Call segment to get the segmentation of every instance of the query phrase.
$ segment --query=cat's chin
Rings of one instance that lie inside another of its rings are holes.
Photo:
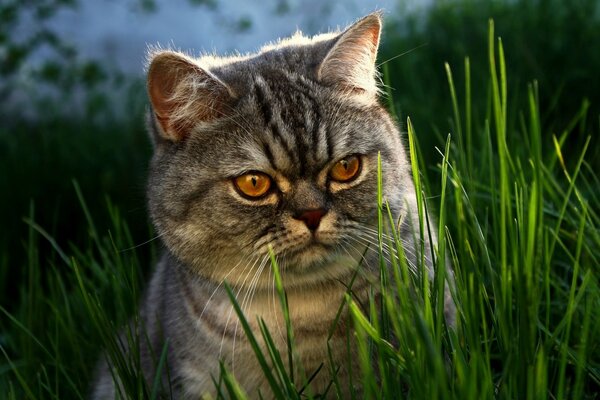
[[[313,242],[302,247],[302,248],[295,251],[289,255],[290,262],[288,268],[292,268],[295,270],[304,270],[314,268],[328,263],[336,254],[332,248],[323,244]]]
[[[348,274],[349,271],[353,271],[359,263],[360,257],[356,258],[345,252],[340,251],[336,246],[325,244],[318,242],[312,242],[298,249],[297,249],[283,257],[280,267],[285,273],[282,275],[290,277],[294,284],[309,283],[313,283],[335,279]]]

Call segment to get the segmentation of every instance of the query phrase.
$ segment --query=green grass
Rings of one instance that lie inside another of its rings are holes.
[[[488,114],[492,89],[489,77],[487,19],[493,18],[507,50],[507,125],[520,129],[520,113],[529,109],[526,85],[535,80],[539,83],[537,95],[539,106],[539,119],[542,126],[543,146],[550,144],[552,134],[560,135],[564,130],[570,131],[569,138],[562,147],[574,153],[580,151],[591,131],[598,129],[600,110],[600,80],[596,79],[596,71],[600,69],[600,52],[595,50],[595,45],[600,39],[600,2],[593,0],[564,1],[560,0],[450,0],[436,2],[423,13],[393,15],[387,22],[381,53],[381,60],[388,60],[389,82],[393,89],[395,106],[405,115],[409,115],[419,130],[425,165],[434,165],[437,155],[429,149],[444,142],[449,124],[457,122],[453,114],[452,103],[447,96],[447,77],[442,66],[447,61],[454,69],[461,68],[461,73],[454,76],[458,89],[466,86],[462,67],[465,57],[470,57],[471,111],[464,108],[464,97],[459,100],[464,113],[470,112],[472,117],[464,119],[462,126],[465,141],[473,132],[471,145],[479,146],[478,133],[485,129],[483,116]],[[588,152],[590,161],[596,168],[600,166],[600,140],[593,134]],[[512,152],[527,158],[527,150],[511,146]],[[583,108],[588,109],[583,117],[578,116],[576,125],[571,124]],[[451,132],[457,136],[460,126],[451,126]],[[453,139],[458,143],[459,137]]]
[[[407,139],[422,217],[428,209],[436,221],[421,218],[424,235],[435,231],[441,240],[435,250],[439,260],[451,259],[457,287],[452,292],[458,307],[456,329],[447,329],[442,312],[444,262],[437,262],[438,277],[431,284],[422,276],[409,274],[397,233],[385,228],[389,215],[381,196],[373,195],[380,212],[380,246],[392,250],[392,268],[381,275],[382,302],[360,306],[349,293],[346,300],[355,325],[354,336],[360,356],[360,369],[354,376],[363,385],[365,398],[543,399],[597,399],[600,385],[600,205],[599,180],[590,139],[600,126],[590,125],[587,105],[573,112],[565,129],[556,132],[540,117],[547,111],[539,107],[540,86],[535,82],[512,89],[502,40],[498,39],[490,22],[485,62],[487,85],[473,85],[471,60],[439,67],[447,78],[445,100],[451,113],[450,130],[436,156],[436,168],[426,170],[419,131],[429,128],[407,122]],[[134,313],[146,276],[148,258],[155,259],[156,241],[138,247],[119,208],[107,202],[107,217],[94,215],[86,204],[94,190],[72,188],[85,220],[84,237],[66,246],[38,222],[37,204],[31,206],[27,217],[26,262],[19,266],[26,278],[16,293],[19,301],[0,309],[0,395],[8,399],[85,398],[99,352],[105,348],[115,363],[128,397],[156,398],[161,391],[158,379],[148,388],[142,379],[135,351],[124,357],[114,334]],[[313,370],[294,377],[294,357],[284,358],[272,343],[268,330],[261,324],[263,337],[254,337],[242,319],[242,324],[251,341],[267,343],[266,350],[255,345],[256,353],[264,368],[275,398],[301,398],[311,394],[304,388]],[[222,397],[241,398],[247,396],[223,366],[221,377],[215,377]],[[293,327],[286,319],[287,338],[293,356]],[[277,288],[282,308],[287,308],[284,290],[278,280]],[[509,102],[516,97],[526,99],[518,110]],[[136,348],[136,337],[131,331],[123,337]],[[165,368],[164,353],[155,355],[157,364]],[[335,380],[329,389],[331,394],[341,389]],[[51,245],[50,257],[39,249]],[[585,137],[570,144],[572,134]],[[8,262],[4,262],[0,271],[8,271]]]

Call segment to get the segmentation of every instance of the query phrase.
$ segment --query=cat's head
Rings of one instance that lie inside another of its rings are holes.
[[[151,127],[156,141],[149,182],[149,202],[152,218],[166,245],[177,258],[203,275],[218,280],[226,278],[234,285],[243,283],[239,280],[269,275],[269,245],[273,249],[287,283],[294,283],[337,278],[349,272],[360,261],[367,246],[376,247],[377,207],[377,160],[380,153],[383,173],[383,197],[389,202],[393,215],[398,218],[409,183],[404,153],[393,121],[378,101],[378,80],[375,63],[381,28],[380,15],[371,14],[343,31],[307,38],[299,34],[264,48],[257,54],[241,57],[217,58],[208,56],[197,59],[173,51],[158,51],[151,55],[148,73],[148,90],[152,106]]]

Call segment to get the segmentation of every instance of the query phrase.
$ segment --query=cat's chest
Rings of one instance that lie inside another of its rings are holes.
[[[303,343],[323,342],[333,332],[343,333],[347,325],[347,318],[344,305],[348,287],[338,282],[327,283],[285,290],[289,318],[294,334],[301,347]],[[234,307],[223,287],[194,287],[184,282],[182,288],[187,314],[200,334],[207,340],[222,343],[226,341],[246,341],[245,333]],[[277,345],[286,346],[286,324],[280,296],[276,289],[270,288],[249,290],[244,288],[232,289],[238,303],[249,326],[257,337],[262,337],[259,321],[263,321]],[[353,296],[366,297],[369,285],[366,280],[359,279],[354,282],[352,289]]]
[[[179,352],[184,360],[179,366],[179,373],[188,386],[198,388],[197,393],[203,393],[211,375],[218,374],[216,369],[206,367],[209,361],[216,366],[220,359],[229,370],[234,372],[240,384],[250,393],[260,389],[265,391],[268,385],[260,371],[260,367],[237,315],[228,296],[220,292],[221,288],[211,290],[204,288],[193,291],[188,287],[185,294],[187,321],[193,328],[184,343],[179,343]],[[294,340],[295,374],[312,373],[324,369],[314,379],[311,385],[315,393],[323,393],[330,384],[329,367],[323,368],[333,362],[339,380],[345,380],[347,360],[357,360],[353,348],[349,359],[346,336],[350,325],[345,299],[349,289],[340,283],[329,285],[317,285],[285,291]],[[288,343],[286,326],[280,298],[276,290],[272,289],[256,291],[233,290],[250,328],[264,354],[269,354],[265,344],[265,338],[258,321],[263,321],[283,360],[287,359]],[[357,279],[352,286],[352,296],[364,299],[371,287],[366,280]]]

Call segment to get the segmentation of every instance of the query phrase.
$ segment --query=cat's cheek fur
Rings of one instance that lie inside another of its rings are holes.
[[[225,184],[220,187],[216,185],[205,194],[204,199],[210,203],[212,207],[206,207],[203,202],[193,204],[188,207],[185,217],[172,219],[162,215],[155,220],[164,237],[163,239],[175,257],[205,277],[218,280],[222,280],[227,273],[229,268],[223,268],[223,265],[235,265],[240,263],[244,258],[248,259],[258,256],[253,246],[255,238],[255,231],[265,229],[274,218],[276,211],[272,205],[262,205],[244,204],[231,198],[230,189],[225,189]],[[221,217],[228,214],[228,218]]]

